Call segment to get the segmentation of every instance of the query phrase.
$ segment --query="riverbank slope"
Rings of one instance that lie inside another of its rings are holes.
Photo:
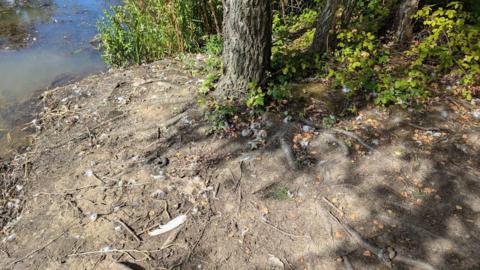
[[[228,135],[209,135],[209,127],[198,107],[196,95],[201,84],[190,64],[175,60],[165,60],[124,70],[114,70],[48,91],[43,96],[44,110],[34,123],[38,131],[31,150],[16,160],[14,168],[2,171],[4,179],[17,180],[8,192],[16,196],[2,208],[4,214],[19,214],[2,229],[0,248],[0,269],[340,269],[351,263],[355,269],[384,269],[392,263],[398,270],[405,266],[430,269],[473,269],[480,266],[480,157],[479,120],[472,114],[479,106],[454,99],[433,101],[426,110],[418,112],[366,108],[357,117],[340,121],[331,129],[287,121],[272,114],[265,114],[252,123],[242,123]],[[192,66],[201,65],[198,57]],[[253,145],[265,145],[252,151]]]

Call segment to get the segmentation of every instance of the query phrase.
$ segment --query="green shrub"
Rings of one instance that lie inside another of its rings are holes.
[[[139,64],[156,60],[168,55],[195,50],[199,48],[199,41],[205,30],[200,14],[200,8],[203,2],[192,0],[125,0],[124,5],[112,7],[110,11],[105,11],[105,17],[99,21],[98,26],[102,42],[101,48],[106,62],[113,65]]]
[[[415,18],[422,20],[425,27],[424,31],[426,36],[413,45],[408,55],[415,58],[411,68],[419,68],[424,65],[434,65],[435,72],[445,74],[451,72],[460,75],[462,84],[473,84],[475,79],[480,73],[480,26],[474,17],[469,13],[464,11],[462,3],[458,2],[451,2],[444,8],[440,7],[434,10],[432,6],[426,6],[417,12]]]

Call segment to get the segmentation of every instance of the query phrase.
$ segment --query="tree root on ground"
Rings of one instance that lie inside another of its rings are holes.
[[[329,212],[332,217],[344,230],[350,237],[362,247],[368,250],[374,254],[386,265],[391,268],[393,262],[400,262],[415,267],[419,269],[434,270],[436,268],[424,261],[407,257],[399,254],[391,247],[384,248],[380,248],[367,242],[367,241],[363,239],[359,233],[336,217],[333,213]]]

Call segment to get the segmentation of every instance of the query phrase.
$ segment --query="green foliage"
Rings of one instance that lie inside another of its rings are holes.
[[[377,86],[379,94],[375,100],[376,104],[386,105],[393,104],[399,104],[404,107],[411,105],[424,103],[429,93],[426,89],[428,77],[423,72],[416,70],[410,70],[404,78],[397,78],[387,73],[382,73],[379,75],[381,80]]]
[[[199,47],[199,40],[203,33],[202,22],[199,18],[199,10],[201,2],[193,0],[173,0],[169,1],[157,0],[126,0],[122,6],[112,7],[110,11],[105,11],[105,17],[99,21],[98,26],[102,42],[101,47],[105,61],[110,64],[119,66],[131,64],[140,64],[144,62],[150,62],[172,54],[194,50]]]
[[[211,91],[214,90],[215,86],[215,85],[218,81],[220,77],[220,74],[217,72],[213,72],[215,73],[209,73],[206,78],[203,82],[201,87],[200,89],[200,93],[205,95],[206,94]]]
[[[209,68],[210,73],[212,71],[217,71],[221,70],[221,67],[222,63],[221,58],[220,58],[223,51],[223,44],[224,46],[223,37],[220,35],[210,35],[205,37],[205,41],[204,52],[206,53],[207,57],[206,63],[208,68]]]
[[[206,107],[205,113],[205,117],[209,124],[209,133],[215,133],[215,132],[227,129],[229,127],[228,122],[236,113],[235,107],[219,102],[213,98],[209,97],[207,98],[203,98],[199,100],[199,105],[202,107]]]
[[[348,28],[351,29],[360,29],[363,31],[372,33],[377,34],[389,19],[392,20],[389,17],[394,8],[398,1],[394,0],[357,0],[356,5],[354,11],[353,18]]]
[[[273,191],[272,191],[269,197],[270,197],[276,200],[288,200],[290,197],[290,192],[288,188],[289,187],[278,187]]]
[[[253,82],[249,84],[249,89],[246,96],[245,103],[248,108],[252,109],[263,110],[265,105],[265,94],[262,89],[262,88],[258,86],[256,82]]]
[[[338,48],[334,53],[334,62],[333,66],[329,71],[329,75],[334,78],[334,84],[342,87],[345,93],[351,96],[362,90],[372,92],[376,90],[376,83],[378,75],[378,65],[382,64],[386,61],[387,57],[386,51],[382,49],[377,39],[372,33],[368,32],[358,31],[355,29],[350,31],[344,30],[337,35],[338,43]]]
[[[436,72],[446,73],[452,72],[460,75],[462,84],[470,84],[474,83],[474,79],[480,74],[480,30],[478,24],[476,25],[473,17],[467,12],[463,11],[463,6],[461,2],[450,2],[445,9],[441,7],[434,10],[432,6],[426,6],[417,12],[415,18],[422,20],[425,27],[426,36],[415,44],[407,54],[416,59],[412,64],[412,68],[420,68],[424,65],[433,64]]]
[[[324,117],[323,116],[322,123],[323,128],[328,129],[333,127],[333,126],[337,121],[337,120],[336,116],[332,115],[328,115],[330,116]]]

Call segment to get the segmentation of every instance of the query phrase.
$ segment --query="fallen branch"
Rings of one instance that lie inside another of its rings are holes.
[[[327,203],[327,204],[338,212],[343,216],[344,216],[344,212],[331,202],[325,197],[322,197],[322,200]]]
[[[120,224],[134,237],[137,242],[141,242],[142,241],[136,233],[124,222],[120,219],[116,220],[115,221]]]
[[[339,133],[352,138],[354,139],[363,146],[371,152],[375,152],[376,150],[372,147],[367,144],[361,139],[356,135],[354,133],[350,132],[340,129],[333,128],[331,130],[337,133]]]
[[[157,252],[162,252],[163,250],[164,249],[149,250],[145,250],[127,249],[107,249],[103,250],[91,251],[76,253],[68,255],[68,257],[88,256],[89,255],[101,255],[113,253],[124,253],[133,252],[145,254]]]
[[[346,269],[349,270],[354,270],[353,266],[346,255],[342,256],[341,257],[344,263]]]
[[[333,219],[343,228],[346,233],[362,247],[368,250],[374,254],[384,263],[388,266],[392,268],[392,262],[395,261],[404,263],[414,267],[429,270],[435,270],[435,268],[431,265],[426,262],[419,260],[410,258],[397,254],[395,250],[390,247],[385,248],[387,249],[380,248],[367,242],[367,241],[363,239],[359,233],[336,217],[333,213],[329,212]]]
[[[439,128],[435,127],[423,127],[413,123],[408,122],[407,125],[408,125],[416,129],[422,130],[425,131],[438,131],[436,132],[443,131],[448,131],[448,129]]]

